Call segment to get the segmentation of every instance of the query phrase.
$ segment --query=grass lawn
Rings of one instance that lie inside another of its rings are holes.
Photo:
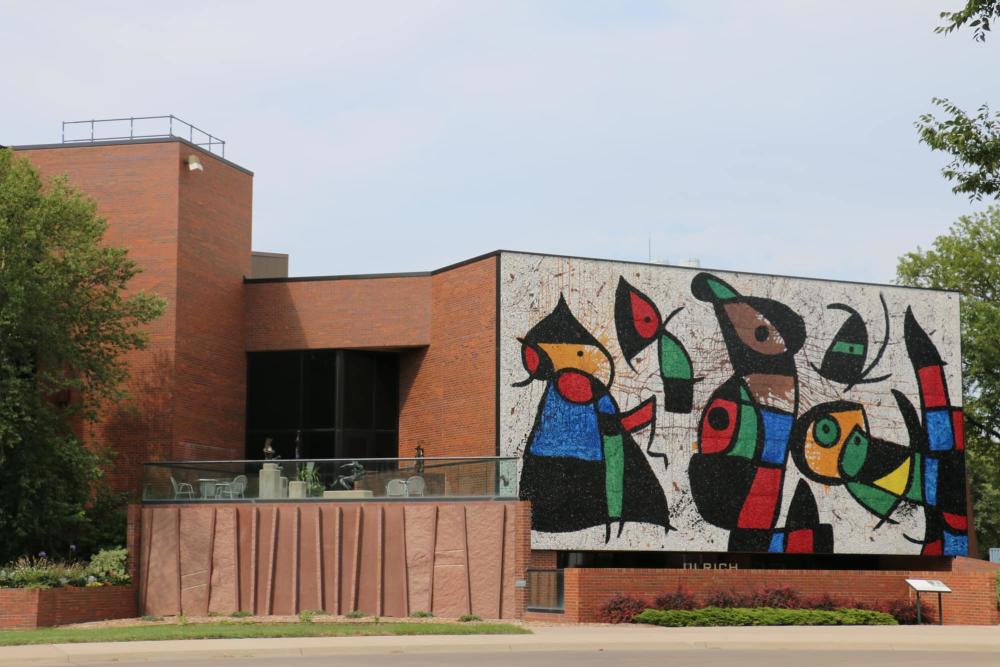
[[[346,636],[516,634],[531,634],[530,630],[515,625],[503,623],[389,622],[364,622],[266,623],[227,621],[217,623],[148,625],[121,627],[89,628],[45,628],[21,631],[0,631],[0,646],[36,644],[168,640],[235,638],[333,637]]]

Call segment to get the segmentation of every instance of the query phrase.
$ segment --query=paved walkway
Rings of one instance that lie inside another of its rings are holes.
[[[345,655],[454,652],[628,650],[634,651],[727,649],[740,650],[966,651],[996,653],[1000,665],[1000,626],[806,627],[706,628],[662,628],[643,626],[572,625],[568,626],[531,626],[534,635],[348,637],[339,638],[232,639],[46,645],[0,648],[0,667],[19,665],[79,664],[151,659],[176,660],[230,657]]]

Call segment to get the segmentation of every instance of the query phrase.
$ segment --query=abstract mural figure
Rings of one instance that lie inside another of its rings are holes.
[[[664,320],[656,306],[650,298],[620,277],[616,292],[615,307],[615,321],[618,340],[626,361],[633,370],[632,360],[644,349],[655,341],[660,373],[664,390],[664,409],[668,412],[686,414],[691,412],[693,400],[693,385],[702,378],[694,378],[691,358],[681,341],[666,330],[669,321],[683,309],[678,307]]]
[[[820,523],[818,508],[813,494],[807,483],[800,478],[790,504],[784,528],[773,532],[768,551],[779,553],[833,553],[834,542],[832,525]]]
[[[614,366],[608,350],[575,318],[562,296],[554,310],[532,327],[521,340],[522,362],[530,377],[514,386],[524,386],[538,379],[547,385],[523,454],[519,497],[532,503],[532,530],[548,532],[570,532],[604,524],[606,541],[610,540],[612,524],[617,524],[619,536],[626,521],[650,523],[670,530],[666,497],[633,433],[653,427],[655,419],[655,399],[646,399],[633,410],[622,413],[609,391],[614,379]]]
[[[936,347],[908,309],[904,321],[904,338],[908,354],[917,377],[921,401],[921,416],[902,392],[892,391],[908,431],[910,442],[909,447],[872,437],[864,407],[856,402],[838,401],[821,404],[806,412],[792,431],[792,454],[799,468],[808,478],[829,485],[843,485],[858,503],[881,520],[876,528],[888,520],[902,502],[909,502],[924,507],[926,520],[924,540],[910,540],[922,544],[922,555],[965,555],[968,549],[965,498],[962,410],[951,405],[943,372],[943,363]]]
[[[780,509],[789,438],[798,408],[798,385],[794,357],[805,341],[805,325],[803,319],[789,307],[773,299],[742,296],[732,287],[714,275],[702,272],[694,277],[691,288],[695,298],[713,305],[733,369],[734,375],[714,392],[703,411],[698,432],[698,451],[691,456],[689,474],[693,499],[703,518],[710,523],[730,531],[728,548],[732,551],[757,551],[782,550],[773,538]],[[817,540],[817,545],[825,545],[825,540]]]
[[[834,382],[845,384],[844,392],[848,391],[856,385],[883,381],[889,378],[891,374],[871,378],[867,377],[880,361],[888,344],[890,333],[888,308],[884,296],[879,294],[885,321],[885,330],[883,342],[869,365],[865,369],[865,363],[869,344],[867,327],[861,315],[854,309],[842,303],[828,304],[827,309],[840,310],[849,313],[849,317],[840,328],[829,346],[819,367],[810,364],[820,375]]]

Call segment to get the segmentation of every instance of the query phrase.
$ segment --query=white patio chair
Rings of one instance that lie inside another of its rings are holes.
[[[424,496],[426,487],[424,478],[420,476],[412,476],[406,481],[407,495],[410,496]]]
[[[244,498],[245,490],[248,483],[248,479],[246,475],[239,475],[229,482],[221,483],[216,485],[216,498]]]
[[[404,497],[408,495],[407,482],[401,479],[391,479],[386,486],[386,496],[391,497]]]
[[[174,494],[174,499],[179,499],[183,497],[190,499],[194,499],[194,491],[193,487],[190,483],[182,482],[177,482],[172,475],[170,479]]]

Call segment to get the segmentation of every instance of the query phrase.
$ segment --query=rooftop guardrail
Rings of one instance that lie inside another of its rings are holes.
[[[100,119],[68,121],[62,121],[62,143],[95,143],[117,141],[131,141],[177,137],[203,148],[214,154],[218,151],[221,157],[225,157],[225,141],[173,115]]]

